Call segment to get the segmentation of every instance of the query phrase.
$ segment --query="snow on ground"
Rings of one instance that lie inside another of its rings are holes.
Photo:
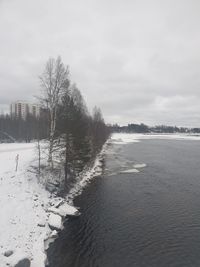
[[[0,266],[14,266],[21,259],[27,258],[31,260],[31,267],[43,267],[46,257],[44,251],[44,242],[52,233],[49,223],[53,224],[57,228],[61,228],[61,217],[67,215],[77,215],[78,211],[76,208],[70,206],[61,199],[53,198],[37,181],[36,174],[30,171],[30,166],[31,162],[35,161],[36,149],[36,144],[32,143],[16,143],[14,144],[0,144],[0,219]],[[18,171],[15,171],[17,154],[19,157]],[[51,207],[56,209],[57,213],[47,210]],[[11,256],[5,256],[6,252]],[[53,233],[55,237],[55,230]]]
[[[32,266],[35,267],[44,265],[45,256],[43,253],[43,241],[47,230],[47,226],[44,232],[43,227],[37,225],[46,225],[47,215],[45,209],[50,197],[49,193],[38,185],[35,174],[27,171],[31,161],[33,161],[35,157],[36,147],[34,143],[28,144],[0,144],[0,207],[1,205],[0,214],[0,261],[1,263],[14,265],[14,263],[21,254],[25,255],[32,260],[33,254],[37,254],[37,261],[35,257]],[[3,253],[8,250],[12,250],[15,252],[9,257],[3,256]],[[19,157],[18,172],[15,171],[16,162],[15,161],[18,153]]]

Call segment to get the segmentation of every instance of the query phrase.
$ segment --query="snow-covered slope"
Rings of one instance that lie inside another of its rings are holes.
[[[6,266],[6,263],[12,263],[14,266],[15,258],[19,257],[18,255],[26,254],[30,258],[37,252],[39,262],[35,262],[32,266],[40,266],[40,261],[44,261],[45,255],[42,254],[43,248],[43,240],[45,232],[42,228],[37,225],[41,222],[45,224],[46,220],[46,213],[44,207],[47,205],[49,197],[48,193],[37,184],[36,176],[26,170],[30,163],[34,158],[35,154],[35,144],[31,143],[32,144],[0,144],[0,219],[0,262],[5,264],[1,266]],[[9,257],[5,257],[4,253],[9,250],[11,250],[15,253]],[[16,164],[15,160],[18,153],[19,159],[18,172],[15,171]]]
[[[56,220],[60,220],[63,214],[66,215],[68,214],[73,215],[78,212],[74,207],[68,206],[68,204],[62,202],[62,200],[54,198],[37,182],[36,174],[31,171],[30,167],[30,163],[36,161],[36,144],[32,143],[28,144],[24,143],[18,144],[0,144],[0,266],[14,266],[20,259],[27,258],[31,260],[31,267],[43,267],[46,256],[44,252],[44,240],[51,236],[53,230],[50,226],[50,220],[57,224]],[[16,158],[17,154],[19,158],[18,169],[16,173]],[[59,208],[58,203],[63,204]],[[54,214],[55,208],[56,210],[58,214]],[[53,231],[53,235],[55,235],[55,231]],[[52,206],[52,212],[50,209]]]

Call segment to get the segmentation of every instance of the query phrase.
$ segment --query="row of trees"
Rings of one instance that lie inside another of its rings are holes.
[[[24,141],[38,140],[39,171],[40,182],[42,179],[46,180],[48,175],[57,179],[59,172],[59,177],[64,183],[64,190],[69,189],[75,178],[85,167],[93,161],[107,139],[111,130],[105,124],[100,108],[95,107],[90,115],[80,91],[75,84],[71,83],[69,77],[69,67],[64,65],[60,57],[56,59],[50,58],[47,62],[44,71],[40,77],[41,90],[41,94],[38,98],[41,108],[41,114],[39,118],[28,115],[26,119],[12,118],[9,115],[0,117],[0,140],[7,139],[11,140]],[[45,139],[45,154],[42,150],[41,139]],[[42,158],[47,155],[47,162]]]
[[[69,67],[64,65],[60,57],[56,59],[50,58],[46,65],[43,73],[40,77],[42,92],[41,96],[39,98],[41,106],[48,111],[48,165],[51,171],[61,166],[64,168],[65,184],[65,189],[70,187],[70,186],[77,174],[81,172],[87,164],[93,160],[102,147],[109,135],[109,129],[105,123],[99,108],[95,107],[91,116],[88,110],[86,104],[82,96],[80,91],[75,84],[71,84],[69,77]]]
[[[1,115],[0,118],[0,141],[3,142],[21,141],[24,141],[29,142],[32,140],[40,139],[44,139],[47,138],[48,134],[48,128],[47,115],[43,115],[38,118],[33,117],[35,116],[28,115],[26,119],[25,120],[20,118],[13,118],[8,115]]]
[[[116,124],[114,125],[110,125],[110,130],[113,132],[118,132],[135,133],[200,133],[200,128],[194,128],[180,127],[174,126],[160,125],[151,127],[142,123],[140,124],[129,124],[126,126],[120,126]]]

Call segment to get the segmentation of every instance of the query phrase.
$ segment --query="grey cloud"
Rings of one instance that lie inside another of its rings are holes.
[[[61,55],[64,62],[70,65],[71,79],[77,83],[90,107],[97,105],[101,107],[107,121],[115,123],[142,122],[153,124],[166,123],[176,125],[200,126],[199,116],[200,112],[200,92],[199,88],[200,82],[199,70],[200,66],[200,55],[199,51],[200,43],[200,2],[196,0],[170,0],[166,1],[154,0],[109,0],[83,0],[46,0],[40,1],[14,0],[12,1],[0,1],[0,96],[0,103],[5,110],[5,105],[16,99],[24,99],[31,100],[39,91],[38,75],[42,72],[44,65],[49,56]]]

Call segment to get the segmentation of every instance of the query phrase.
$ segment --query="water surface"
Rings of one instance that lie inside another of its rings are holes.
[[[82,213],[81,217],[69,219],[65,224],[65,229],[59,234],[59,238],[48,249],[49,267],[130,267],[134,266],[141,267],[178,267],[200,266],[200,173],[199,168],[200,164],[200,142],[183,140],[143,140],[139,143],[120,145],[114,144],[109,149],[105,159],[105,170],[103,176],[95,179],[75,200],[75,205],[80,207]],[[143,162],[148,166],[138,169],[140,173],[120,173],[125,170],[133,169],[134,164],[142,164]]]

